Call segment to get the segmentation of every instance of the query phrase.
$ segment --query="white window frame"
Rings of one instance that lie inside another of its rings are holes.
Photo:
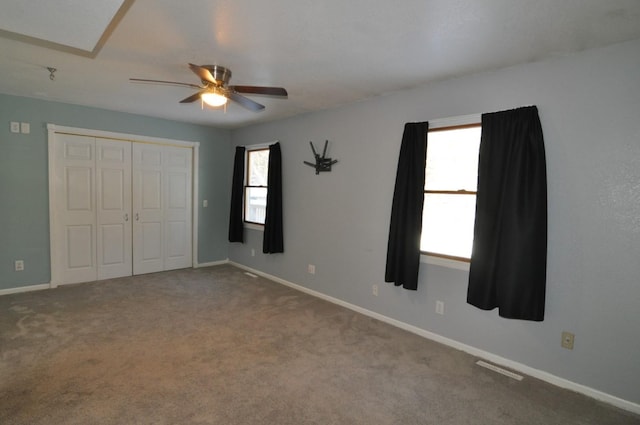
[[[429,130],[431,130],[448,127],[463,126],[481,123],[481,114],[473,114],[462,116],[438,119],[429,121]],[[470,262],[459,260],[432,255],[422,252],[420,261],[423,263],[436,265],[458,270],[469,271]]]

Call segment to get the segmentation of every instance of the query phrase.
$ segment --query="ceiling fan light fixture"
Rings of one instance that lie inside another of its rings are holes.
[[[210,106],[214,107],[218,107],[226,104],[228,98],[223,95],[219,93],[215,90],[203,93],[201,95],[201,100]]]
[[[199,101],[203,109],[205,103],[214,108],[224,106],[226,112],[226,105],[229,99],[254,112],[259,112],[265,109],[265,106],[243,95],[259,95],[283,97],[285,98],[289,95],[283,87],[239,85],[228,86],[228,83],[231,76],[231,71],[221,66],[213,65],[205,65],[201,66],[189,63],[189,67],[200,79],[201,85],[172,81],[132,78],[130,80],[134,82],[163,84],[189,87],[199,89],[197,92],[179,101],[179,103],[184,104]]]

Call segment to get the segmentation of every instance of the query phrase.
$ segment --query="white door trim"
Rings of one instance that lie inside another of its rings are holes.
[[[54,241],[56,240],[55,225],[58,221],[55,215],[54,201],[55,185],[53,176],[54,168],[54,145],[56,133],[62,133],[119,140],[140,143],[148,143],[192,148],[193,152],[192,193],[192,267],[197,267],[198,250],[198,214],[199,198],[198,194],[199,186],[198,182],[199,178],[198,167],[200,142],[194,142],[140,135],[57,125],[53,123],[47,123],[47,129],[48,133],[49,203],[50,249],[50,266],[51,280],[49,284],[50,288],[55,288],[62,283],[56,260],[54,256]]]

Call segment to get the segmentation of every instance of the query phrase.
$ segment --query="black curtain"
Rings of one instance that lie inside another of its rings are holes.
[[[243,219],[243,203],[244,181],[245,147],[236,147],[234,163],[230,211],[229,228],[229,232],[228,237],[230,242],[243,242],[243,232],[244,228]]]
[[[263,240],[263,253],[280,253],[284,252],[283,245],[283,228],[282,205],[282,180],[281,151],[279,142],[269,146],[269,152],[267,192],[267,201]]]
[[[544,142],[537,107],[532,106],[511,110],[482,115],[482,131],[479,158],[477,198],[473,248],[470,269],[467,302],[484,310],[499,309],[499,315],[506,318],[539,321],[544,320],[547,249],[547,186]]]
[[[428,122],[421,123],[406,123],[404,130],[398,164],[392,207],[387,254],[385,277],[385,282],[390,282],[409,290],[417,290],[419,265],[420,261],[420,241],[422,226],[422,215],[424,195]]]

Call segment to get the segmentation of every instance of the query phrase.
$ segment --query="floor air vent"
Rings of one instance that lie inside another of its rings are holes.
[[[519,381],[523,380],[523,376],[497,366],[486,362],[481,360],[479,360],[475,363],[480,366],[501,374],[516,380]]]

